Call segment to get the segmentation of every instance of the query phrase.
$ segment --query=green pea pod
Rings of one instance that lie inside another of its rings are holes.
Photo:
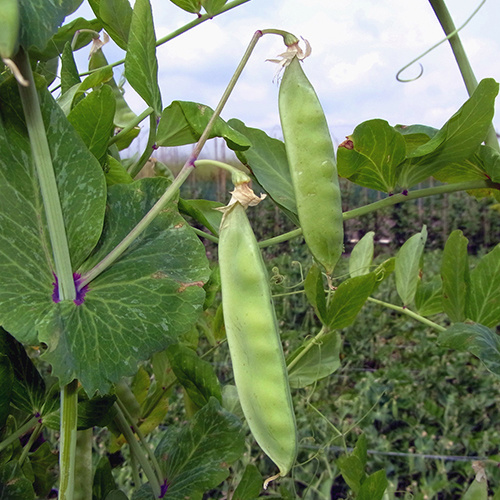
[[[341,197],[333,145],[324,113],[315,91],[305,74],[297,57],[294,57],[284,72],[279,91],[279,110],[288,161],[295,193],[298,215],[306,244],[317,261],[331,274],[343,251],[343,226]]]
[[[1,0],[0,5],[0,58],[11,58],[15,53],[17,46],[19,27],[19,11],[18,0]]]
[[[237,202],[225,208],[219,239],[219,259],[223,310],[227,339],[230,351],[235,381],[242,409],[253,436],[261,448],[279,468],[279,474],[269,479],[263,486],[276,477],[286,475],[294,463],[297,452],[297,432],[286,366],[270,291],[268,275],[255,237],[246,215],[245,208]]]

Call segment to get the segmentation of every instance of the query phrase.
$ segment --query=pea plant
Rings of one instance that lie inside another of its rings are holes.
[[[215,110],[196,102],[174,101],[164,107],[158,83],[156,47],[250,0],[172,0],[172,4],[196,15],[192,22],[157,41],[150,0],[87,0],[96,18],[64,22],[83,0],[3,0],[0,18],[0,250],[0,497],[15,500],[39,498],[118,500],[229,498],[317,498],[293,478],[311,456],[303,445],[312,434],[294,410],[294,402],[307,399],[317,383],[338,370],[342,329],[352,324],[367,300],[433,328],[442,347],[468,351],[481,360],[494,376],[500,376],[500,343],[494,329],[500,321],[500,244],[469,269],[466,236],[459,230],[452,231],[443,250],[440,276],[429,276],[423,267],[427,230],[424,225],[394,255],[374,265],[374,232],[369,229],[348,257],[343,250],[343,222],[406,201],[460,191],[500,203],[500,151],[492,123],[498,84],[490,77],[477,83],[443,0],[429,0],[455,52],[470,96],[440,130],[421,125],[393,126],[379,118],[360,123],[335,152],[321,104],[304,70],[311,47],[293,34],[276,29],[257,30]],[[235,118],[225,121],[219,116],[256,44],[267,35],[282,37],[285,49],[276,61],[281,69],[278,103],[284,141],[277,140]],[[296,335],[294,346],[282,344],[262,248],[303,237],[310,256],[302,265],[307,272],[301,287],[322,328],[313,336]],[[388,499],[386,471],[366,474],[367,444],[363,435],[354,450],[337,461],[340,471],[355,498]],[[227,206],[212,200],[181,198],[180,188],[194,170],[207,165],[230,170],[234,190]],[[297,228],[258,242],[246,214],[264,198],[292,221]],[[158,161],[155,176],[134,181],[156,148],[194,144],[191,154],[176,177]],[[343,213],[339,177],[388,195],[376,202]],[[241,162],[239,166],[198,158],[208,138],[221,137]],[[124,63],[124,78],[144,101],[144,112],[137,115],[129,108],[113,69]],[[232,373],[218,374],[210,360],[227,341],[232,363]],[[147,143],[136,158],[127,158],[123,151],[136,141],[143,121],[150,121]],[[466,495],[470,498],[488,499],[488,485],[481,467]],[[101,49],[106,36],[126,52],[125,60],[108,63]],[[380,282],[393,280],[399,302],[389,303],[376,298]],[[78,69],[73,52],[92,44],[88,70]],[[218,263],[208,260],[203,241],[218,243]],[[182,394],[185,419],[171,418],[171,408]],[[416,185],[433,177],[439,185],[419,190]],[[339,260],[348,260],[348,274],[339,273]],[[250,188],[252,180],[265,194],[259,197]],[[325,446],[344,435],[332,426],[332,439]],[[126,458],[126,466],[114,463],[117,454]]]

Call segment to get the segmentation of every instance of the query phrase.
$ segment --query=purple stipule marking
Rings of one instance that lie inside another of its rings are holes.
[[[158,498],[163,498],[167,492],[169,486],[166,479],[165,479],[162,485],[161,484],[160,495]]]
[[[408,190],[406,189],[402,191],[402,194],[405,196],[409,195],[408,194]]]
[[[81,275],[78,273],[73,273],[73,277],[76,291],[76,297],[74,300],[75,305],[82,305],[84,302],[85,296],[88,290],[88,284],[81,286],[80,281]],[[54,303],[59,303],[61,299],[60,298],[59,294],[58,279],[55,273],[53,273],[54,278],[54,282],[52,284],[54,287],[52,295],[52,299]]]
[[[152,149],[154,150],[158,150],[159,148],[160,147],[156,144],[153,144]]]

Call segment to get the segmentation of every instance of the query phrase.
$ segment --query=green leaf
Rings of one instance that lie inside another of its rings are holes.
[[[106,183],[109,187],[115,184],[129,184],[133,182],[132,178],[120,161],[117,160],[113,157],[108,155],[106,164],[105,169]]]
[[[0,324],[20,341],[30,344],[37,344],[37,323],[54,304],[52,298],[54,277],[51,247],[43,211],[43,206],[34,168],[30,144],[25,125],[21,118],[23,114],[17,88],[9,83],[0,87],[0,104],[3,122],[0,126],[0,238]],[[77,269],[95,246],[101,233],[106,201],[104,176],[101,168],[47,91],[43,89],[40,94],[41,108],[57,181],[73,268]]]
[[[8,500],[28,500],[36,498],[31,481],[25,477],[17,461],[12,461],[0,466],[0,498]]]
[[[322,323],[324,324],[327,318],[327,312],[325,292],[323,283],[323,279],[321,271],[317,265],[313,265],[310,269],[306,277],[304,284],[304,291],[309,302],[315,310],[316,314]]]
[[[76,377],[90,396],[98,389],[102,394],[107,393],[111,384],[136,372],[138,362],[176,342],[179,336],[192,328],[204,301],[203,286],[210,273],[203,245],[176,210],[175,202],[170,202],[153,222],[134,242],[118,261],[92,281],[81,305],[66,301],[55,304],[40,324],[40,338],[49,346],[43,357],[53,365],[53,373],[59,377],[62,385]],[[130,184],[117,184],[109,188],[106,217],[102,237],[96,250],[82,268],[82,273],[100,262],[135,226],[158,200],[170,183],[164,178],[147,178]]]
[[[19,43],[26,48],[34,46],[39,50],[43,50],[52,36],[68,14],[72,13],[80,4],[82,0],[19,0],[19,17],[21,21]]]
[[[344,328],[353,323],[357,315],[374,289],[377,278],[376,274],[373,272],[368,274],[347,279],[339,285],[328,307],[328,326],[333,329],[339,329]]]
[[[3,429],[11,409],[10,407],[12,388],[14,377],[14,373],[9,359],[2,350],[0,354],[0,430]]]
[[[421,232],[414,235],[407,240],[400,249],[396,257],[395,266],[396,286],[398,294],[402,301],[404,306],[409,305],[414,299],[420,277],[420,273],[422,268],[422,260],[423,252],[427,237],[427,230],[425,225]]]
[[[444,311],[448,316],[452,322],[463,322],[466,318],[466,305],[468,301],[468,289],[470,282],[468,256],[467,250],[468,240],[460,230],[455,230],[450,235],[445,245],[442,258],[441,271],[443,298],[442,297]]]
[[[372,264],[374,251],[374,231],[369,231],[359,240],[352,250],[349,260],[349,272],[351,277],[360,276],[369,273],[371,264]]]
[[[490,329],[483,325],[477,324],[456,323],[443,332],[439,334],[438,342],[442,347],[447,348],[455,349],[459,351],[468,351],[482,361],[488,370],[500,378],[500,337]]]
[[[113,121],[115,113],[115,101],[112,89],[108,86],[103,86],[100,90],[96,90],[90,93],[73,108],[68,116],[68,120],[73,126],[80,136],[92,154],[102,163],[105,161],[108,143],[113,131]]]
[[[98,499],[105,499],[109,493],[116,489],[117,486],[112,473],[111,465],[107,456],[101,456],[95,470],[93,482],[92,493],[93,498]]]
[[[356,127],[353,133],[349,138],[349,147],[339,147],[337,160],[339,176],[345,177],[359,185],[388,193],[393,193],[395,188],[398,175],[397,167],[404,160],[406,152],[405,141],[400,133],[396,132],[385,120],[375,119],[364,122]]]
[[[356,498],[358,500],[382,500],[383,497],[388,485],[386,474],[384,470],[380,470],[368,476],[363,482]]]
[[[127,496],[123,491],[119,490],[112,490],[106,495],[105,500],[128,500]]]
[[[8,333],[4,329],[0,327],[0,352],[9,358],[12,369],[12,374],[11,397],[10,401],[12,406],[28,414],[34,414],[41,412],[42,407],[45,400],[45,383],[43,379],[30,358],[27,354],[22,344],[18,342]]]
[[[368,446],[366,436],[365,434],[361,434],[358,439],[355,447],[352,453],[352,455],[357,457],[360,461],[364,469],[366,467],[368,455],[367,456]]]
[[[262,476],[257,467],[253,464],[248,464],[246,467],[242,477],[232,496],[232,500],[253,500],[258,497],[262,489],[263,480]]]
[[[493,327],[500,323],[500,243],[493,250],[481,258],[479,262],[470,274],[470,293],[468,294],[467,309],[467,317],[471,320],[489,327]]]
[[[479,180],[488,180],[489,176],[484,169],[482,160],[477,152],[470,157],[460,162],[447,164],[436,173],[433,175],[435,179],[443,183],[455,183]]]
[[[34,476],[34,481],[33,485],[38,498],[39,497],[44,498],[48,496],[56,481],[57,477],[54,470],[58,462],[58,456],[52,450],[48,442],[46,441],[37,448],[35,452],[29,453],[29,460]]]
[[[224,206],[222,203],[203,199],[187,200],[180,198],[179,201],[179,210],[181,214],[188,215],[211,231],[213,235],[218,235],[222,217],[222,213],[214,209]]]
[[[293,388],[302,388],[312,384],[319,380],[328,376],[335,372],[340,366],[340,351],[342,343],[341,338],[338,332],[332,331],[322,336],[313,346],[288,372],[290,386]],[[304,350],[305,344],[296,350],[287,360],[288,365]]]
[[[201,136],[214,112],[210,107],[193,102],[185,101],[173,101],[168,107],[163,110],[157,133],[157,144],[161,146],[180,146],[197,142]],[[216,137],[224,138],[229,147],[234,150],[247,150],[250,144],[246,137],[231,127],[222,118],[218,117],[209,136],[209,139]]]
[[[401,183],[408,188],[424,180],[430,176],[435,175],[446,165],[460,163],[468,159],[476,152],[487,133],[493,117],[495,98],[498,93],[498,83],[489,78],[481,81],[471,97],[463,105],[447,122],[431,140],[414,150],[402,166],[401,179],[405,179]]]
[[[149,0],[136,0],[130,26],[129,38],[125,63],[125,77],[132,87],[142,98],[147,104],[153,108],[159,117],[162,107],[160,90],[158,84],[158,64],[156,56],[156,39],[154,29],[151,7]]]
[[[389,277],[395,269],[395,257],[390,257],[377,266],[373,272],[376,276],[376,283],[374,289],[374,291],[379,287],[381,283]]]
[[[128,0],[100,0],[99,5],[99,17],[103,24],[103,27],[116,44],[123,50],[127,50],[129,34],[133,12]]]
[[[212,16],[218,14],[227,2],[227,0],[201,0],[202,5],[203,7],[206,11],[208,15]]]
[[[354,455],[342,456],[337,460],[337,464],[341,472],[343,478],[346,483],[357,496],[361,486],[361,481],[365,478],[364,466],[358,456]]]
[[[222,397],[220,385],[211,363],[200,359],[196,353],[191,349],[180,344],[174,344],[167,349],[167,354],[173,371],[178,381],[185,389],[188,395],[196,406],[200,408],[206,405],[211,397],[215,397],[221,403]]]
[[[242,455],[245,449],[244,432],[242,432],[241,422],[233,415],[224,410],[215,398],[211,398],[208,404],[198,411],[188,425],[180,429],[172,426],[168,429],[158,446],[155,453],[161,461],[168,483],[168,489],[163,499],[172,499],[190,498],[190,500],[201,500],[203,493],[217,486],[229,475],[228,467]],[[163,459],[168,456],[168,460]]]
[[[61,75],[61,93],[64,94],[73,86],[81,83],[77,67],[75,62],[71,45],[68,41],[64,47],[62,54]]]
[[[236,119],[230,119],[227,124],[244,135],[252,146],[244,152],[237,151],[236,155],[241,162],[248,167],[259,184],[277,205],[281,207],[294,223],[298,224],[296,201],[287,158],[284,142],[270,137],[264,131],[254,128],[246,127],[244,123]]]
[[[201,0],[170,0],[171,2],[179,7],[184,10],[191,13],[197,14],[200,12],[201,8]]]
[[[419,281],[417,287],[415,298],[415,304],[418,314],[424,316],[431,316],[443,312],[443,296],[441,279],[439,276],[435,276],[428,282]]]
[[[480,480],[476,477],[467,490],[463,496],[461,500],[488,500],[488,483],[486,478]]]
[[[480,149],[479,156],[483,163],[483,166],[489,178],[494,182],[500,183],[500,153],[494,149],[488,146],[481,146]]]

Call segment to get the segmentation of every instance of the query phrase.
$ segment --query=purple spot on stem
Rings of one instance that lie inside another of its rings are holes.
[[[160,494],[159,498],[163,498],[167,492],[169,486],[166,479],[165,480],[161,486],[160,493]]]
[[[80,281],[81,275],[77,273],[73,273],[73,277],[76,291],[76,297],[74,300],[75,305],[80,305],[84,303],[84,299],[86,294],[88,290],[88,284],[81,286]],[[53,274],[54,278],[54,282],[52,284],[54,288],[52,295],[52,299],[54,303],[59,303],[61,299],[60,300],[59,291],[58,278],[54,272]]]
[[[159,147],[157,144],[153,144],[152,148],[153,150],[157,150]]]
[[[402,194],[405,196],[409,195],[408,194],[408,190],[406,189],[402,191]]]

